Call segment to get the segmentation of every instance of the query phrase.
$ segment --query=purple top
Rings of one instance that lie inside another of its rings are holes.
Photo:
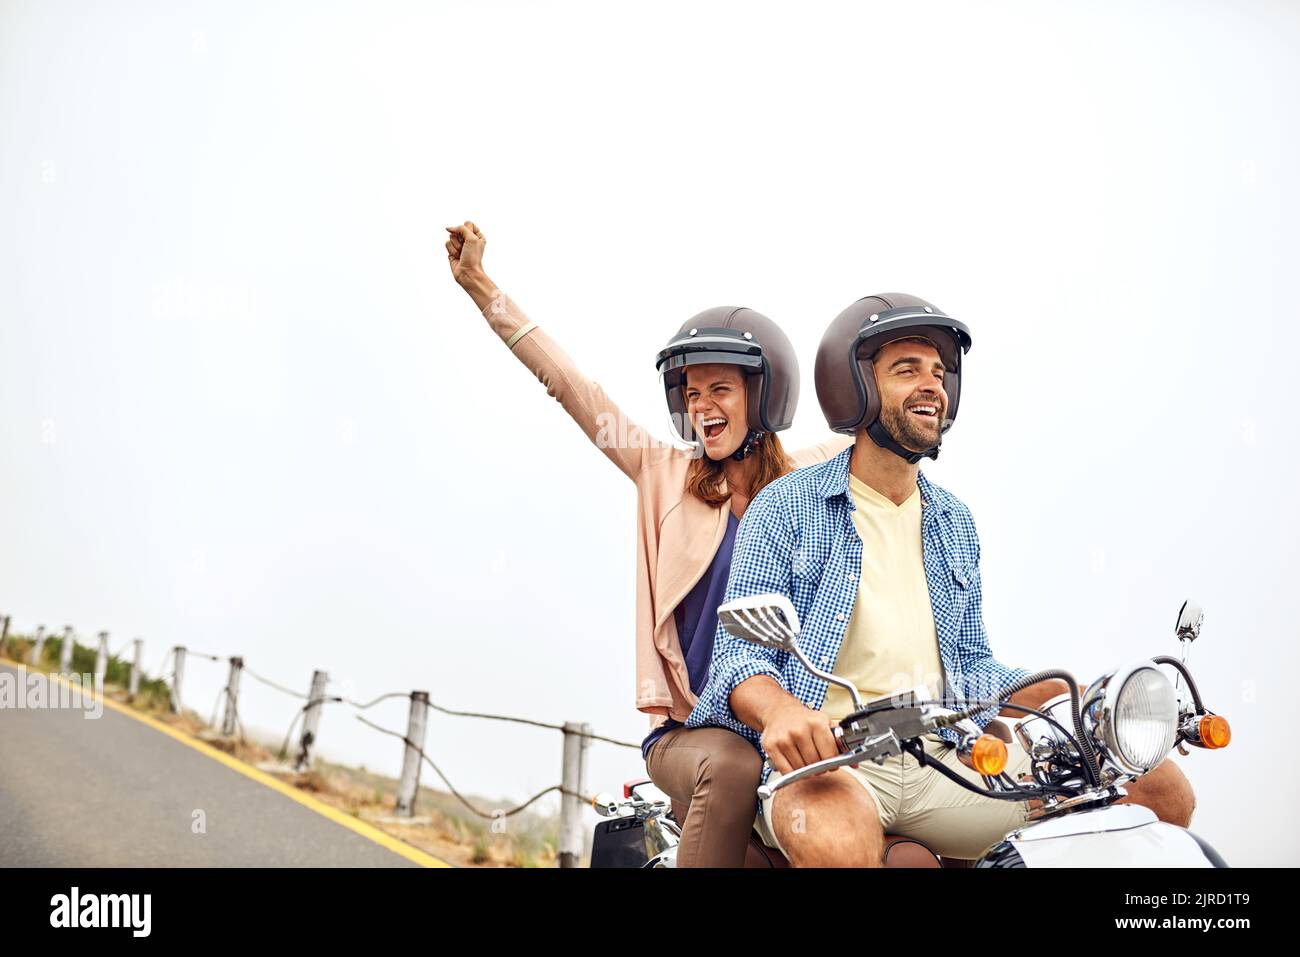
[[[710,565],[698,582],[674,610],[679,642],[685,661],[691,691],[698,696],[707,681],[715,637],[718,626],[717,609],[722,603],[730,570],[733,547],[739,522],[733,513],[729,512],[725,534]],[[647,756],[651,746],[666,732],[682,724],[670,718],[665,724],[651,731],[642,744],[643,758]]]

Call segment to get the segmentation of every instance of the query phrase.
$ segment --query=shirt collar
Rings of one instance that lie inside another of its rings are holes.
[[[853,445],[825,463],[819,485],[818,491],[821,498],[826,499],[839,495],[846,496],[848,491],[849,466]],[[940,511],[947,512],[951,511],[947,493],[926,478],[923,471],[918,470],[918,487],[922,496],[923,507],[933,503]]]

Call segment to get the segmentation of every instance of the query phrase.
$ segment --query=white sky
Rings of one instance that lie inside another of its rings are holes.
[[[639,740],[646,724],[633,702],[634,492],[491,333],[446,270],[442,225],[473,218],[488,235],[488,272],[636,417],[668,434],[653,355],[684,318],[712,304],[748,304],[784,324],[804,360],[805,388],[790,445],[820,440],[825,431],[812,387],[811,358],[826,323],[855,297],[888,289],[920,294],[971,325],[974,335],[959,422],[927,473],[968,502],[980,524],[986,619],[995,651],[1007,663],[1075,668],[1082,681],[1134,657],[1178,652],[1171,625],[1185,596],[1206,606],[1206,629],[1190,659],[1209,704],[1234,721],[1234,746],[1182,761],[1201,798],[1194,827],[1236,865],[1300,863],[1300,829],[1288,816],[1251,829],[1247,801],[1300,786],[1279,728],[1299,659],[1293,592],[1300,518],[1294,401],[1296,215],[1300,13],[1289,3],[689,5],[40,3],[1,2],[0,23],[0,606],[24,633],[38,624],[145,639],[150,670],[173,643],[246,659],[250,669],[305,690],[314,667],[355,697],[420,687],[449,707],[591,723],[599,733]],[[560,735],[511,725],[434,717],[427,748],[461,789],[519,800],[559,780]],[[396,774],[401,746],[334,709],[320,731],[324,754]],[[642,769],[639,755],[594,744],[588,788],[612,790]],[[246,720],[282,735],[294,703],[246,680]],[[225,668],[196,661],[188,667],[187,703],[210,712]],[[403,701],[370,713],[389,728],[405,725]]]

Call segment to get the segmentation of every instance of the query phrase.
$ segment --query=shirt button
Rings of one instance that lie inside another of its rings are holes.
[[[846,617],[844,613],[839,613],[836,617],[837,621],[844,621]]]
[[[829,662],[829,657],[824,655],[819,659],[819,664],[826,666]]]

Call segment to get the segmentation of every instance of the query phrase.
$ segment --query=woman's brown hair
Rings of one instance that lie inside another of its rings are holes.
[[[730,494],[722,492],[721,487],[724,480],[723,461],[713,460],[706,455],[692,461],[688,470],[686,484],[687,490],[708,505],[715,507],[721,506],[729,500]],[[770,482],[793,470],[793,463],[786,454],[776,433],[764,433],[752,454],[756,458],[757,465],[754,486],[750,492],[751,499]]]

